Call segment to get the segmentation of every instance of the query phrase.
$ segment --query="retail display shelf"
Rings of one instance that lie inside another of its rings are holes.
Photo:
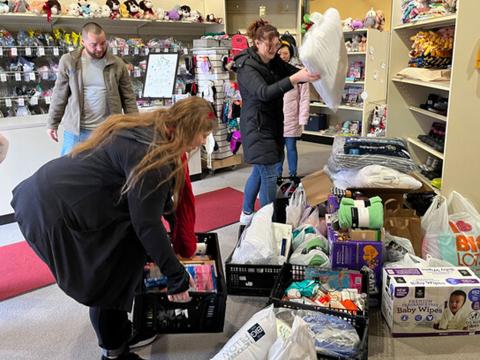
[[[304,134],[318,136],[330,138],[334,139],[335,135],[323,134],[317,131],[312,131],[304,130],[303,133]]]
[[[407,142],[417,147],[422,149],[427,152],[433,155],[438,158],[443,160],[444,158],[444,154],[434,149],[430,146],[424,143],[419,140],[412,138],[408,137],[407,140]]]
[[[442,115],[426,110],[422,109],[418,107],[413,106],[409,106],[409,109],[414,112],[424,115],[428,117],[434,118],[438,120],[440,120],[444,122],[447,122],[447,116]]]
[[[395,32],[396,31],[408,29],[416,29],[414,30],[423,29],[428,29],[446,26],[455,25],[456,20],[457,16],[455,13],[451,15],[441,16],[435,17],[425,20],[399,25],[394,27]]]
[[[358,29],[349,31],[345,31],[342,33],[347,34],[352,34],[361,33],[365,33],[369,30],[365,28],[361,29]]]
[[[415,172],[414,174],[414,178],[415,177],[430,189],[439,195],[441,194],[439,189],[436,188],[431,185],[431,181],[419,172]]]
[[[361,112],[363,111],[363,107],[356,107],[344,105],[341,105],[337,108],[340,110],[344,110],[357,111]],[[309,104],[314,107],[328,108],[329,107],[325,104],[318,102],[313,102]]]
[[[450,91],[450,83],[445,81],[431,82],[426,82],[418,80],[393,78],[392,81],[396,83],[405,84],[409,84],[435,89],[447,91]]]

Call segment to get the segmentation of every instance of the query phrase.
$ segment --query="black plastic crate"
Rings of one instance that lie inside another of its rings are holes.
[[[201,332],[205,333],[223,332],[227,296],[222,264],[221,254],[219,248],[217,233],[197,233],[198,242],[202,242],[207,244],[207,254],[212,256],[215,260],[217,273],[216,284],[217,282],[217,293],[193,292],[189,292],[192,299],[189,303],[175,303],[168,300],[166,294],[159,291],[143,290],[143,292],[135,297],[133,312],[133,325],[135,330],[140,333],[197,333]]]
[[[231,261],[235,248],[227,259],[225,264],[227,291],[228,295],[238,295],[251,296],[268,297],[270,294],[274,285],[278,275],[282,269],[282,265],[268,265],[236,264],[231,262]],[[244,229],[243,225],[239,229],[238,238],[240,242],[240,237]]]
[[[308,266],[298,265],[293,265],[289,263],[285,263],[279,275],[270,295],[269,302],[279,307],[281,306],[296,309],[312,310],[317,311],[324,312],[324,310],[328,310],[335,314],[342,315],[350,315],[359,318],[368,319],[368,283],[369,279],[367,273],[362,273],[362,292],[367,294],[366,305],[365,309],[362,311],[357,311],[354,313],[348,310],[342,309],[330,309],[320,306],[297,303],[298,302],[286,301],[282,300],[286,289],[294,281],[301,281],[305,279],[305,270]]]

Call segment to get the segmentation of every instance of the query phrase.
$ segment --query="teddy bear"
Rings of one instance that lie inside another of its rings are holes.
[[[362,29],[364,26],[363,21],[356,19],[352,21],[352,28],[353,30]]]
[[[108,6],[110,10],[110,18],[112,19],[116,19],[120,18],[120,4],[119,0],[107,0],[106,2],[106,6]]]
[[[138,18],[136,19],[142,18],[143,14],[138,3],[134,0],[127,0],[127,1],[123,3],[125,4],[130,18]]]
[[[154,19],[156,18],[155,13],[153,9],[153,4],[151,0],[141,0],[139,4],[140,8],[143,12],[143,17],[146,19]]]
[[[8,0],[0,0],[0,14],[7,13],[10,11],[9,3]]]
[[[162,8],[156,8],[155,12],[158,20],[169,20],[167,14],[167,12]]]
[[[373,27],[379,31],[383,31],[384,30],[385,18],[384,14],[382,10],[377,10],[376,13],[375,23],[375,27]]]
[[[80,12],[83,17],[89,18],[93,17],[93,13],[91,7],[90,0],[79,0],[78,3],[78,4],[80,8]]]
[[[348,32],[353,30],[352,25],[352,21],[354,20],[350,17],[344,20],[343,21],[343,31]]]
[[[190,14],[189,21],[196,22],[203,22],[203,19],[201,13],[197,10],[192,10]]]
[[[92,3],[91,6],[92,14],[94,18],[100,18],[104,17],[103,14],[103,10],[101,6],[97,3]]]
[[[361,36],[359,35],[355,35],[352,39],[351,50],[352,52],[356,52],[360,51],[359,49],[361,38]]]
[[[185,20],[190,17],[191,9],[188,5],[182,5],[179,9],[179,13],[181,17],[182,20]]]
[[[352,52],[352,42],[349,40],[345,42],[345,45],[347,53]]]
[[[179,11],[179,7],[174,7],[174,8],[168,11],[167,10],[167,14],[168,20],[179,21],[181,18]]]

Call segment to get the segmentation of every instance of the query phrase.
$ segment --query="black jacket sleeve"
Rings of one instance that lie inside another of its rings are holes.
[[[253,95],[259,100],[263,102],[268,102],[283,96],[283,94],[294,88],[293,87],[288,76],[270,85],[268,85],[257,69],[247,64],[246,64],[238,69],[237,75],[239,84],[242,84],[242,87],[246,88],[249,93]]]
[[[127,196],[131,220],[136,233],[147,252],[159,267],[163,274],[167,276],[168,280],[168,294],[174,294],[188,290],[189,286],[189,276],[184,267],[179,261],[176,256],[167,233],[161,221],[161,217],[164,212],[164,206],[168,201],[170,194],[170,182],[165,183],[160,186],[157,185],[168,175],[169,168],[166,167],[162,169],[148,172],[138,184],[133,189],[129,191]],[[128,164],[125,169],[127,175],[136,164]]]

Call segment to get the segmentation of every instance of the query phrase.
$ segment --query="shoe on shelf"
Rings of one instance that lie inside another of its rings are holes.
[[[137,353],[127,352],[115,358],[108,357],[104,356],[101,357],[101,360],[109,360],[113,359],[118,360],[147,360],[143,358],[136,354]]]
[[[150,345],[151,344],[157,339],[158,335],[158,334],[152,332],[148,332],[146,333],[134,333],[128,342],[129,349],[134,349]]]
[[[241,225],[249,226],[253,218],[254,214],[253,211],[251,214],[247,214],[243,211],[242,211],[240,216],[240,220],[239,221]]]

